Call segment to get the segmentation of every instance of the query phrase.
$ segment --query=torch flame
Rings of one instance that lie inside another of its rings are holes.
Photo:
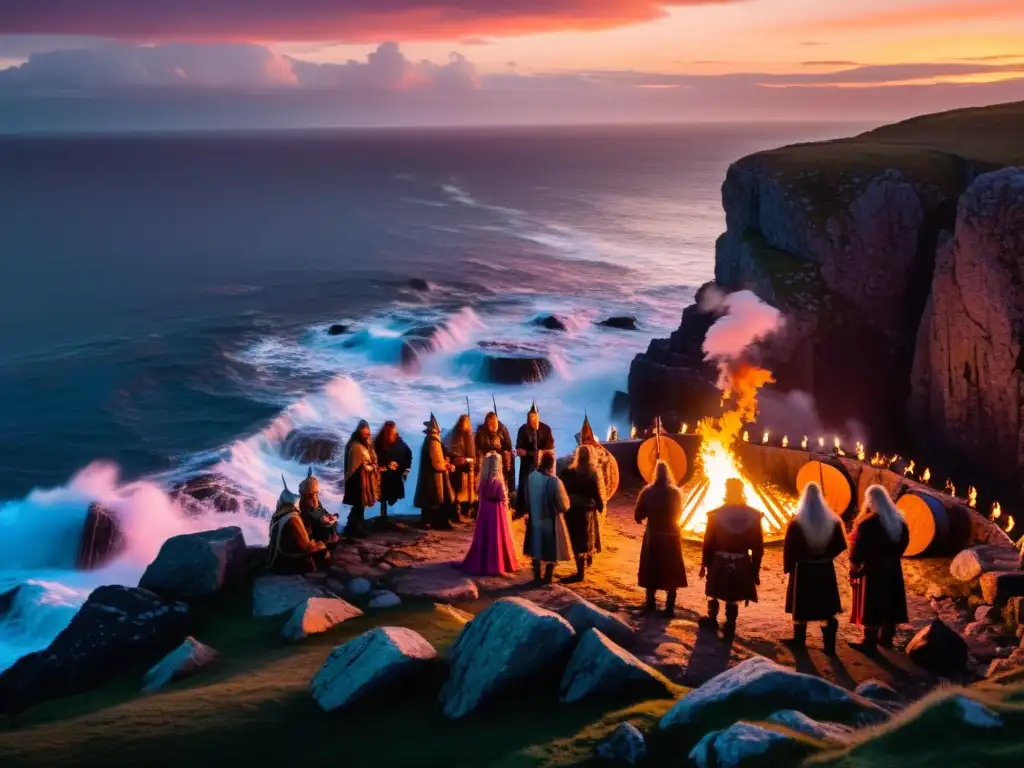
[[[638,431],[636,425],[634,424],[631,428],[631,439],[636,439]]]
[[[610,442],[613,434],[614,427],[610,425],[608,428],[607,433],[606,442]]]
[[[882,466],[886,461],[884,457],[877,451],[876,454],[871,458],[870,462],[871,466]]]
[[[681,426],[680,430],[680,434],[686,434],[688,431],[688,424],[684,422]]]
[[[808,438],[805,434],[801,442],[801,447],[802,449],[806,449],[808,445]]]
[[[825,442],[824,437],[819,437],[818,440],[818,444],[820,448],[824,448],[824,446]]]
[[[915,470],[915,461],[911,459],[904,471],[904,476],[912,476]]]
[[[837,435],[833,440],[834,448],[837,449],[837,450],[841,448],[841,444],[840,439]]]
[[[856,455],[858,460],[863,462],[865,460],[866,454],[865,448],[863,444],[857,441],[856,446]]]
[[[1005,532],[1008,534],[1012,532],[1015,526],[1014,518],[1011,517],[1007,519],[1007,526]]]
[[[787,448],[789,443],[788,439],[788,436],[784,436],[782,440],[782,447],[786,448],[786,446]]]
[[[743,442],[749,442],[749,433],[748,431],[744,431],[742,437]]]
[[[977,501],[977,489],[973,486],[969,486],[968,495],[968,503],[971,508],[975,508]]]
[[[762,441],[763,445],[768,443],[770,434],[768,430],[765,430],[763,434]]]
[[[997,520],[1001,517],[1002,513],[1001,506],[998,501],[993,504],[992,509],[990,516],[990,519]]]
[[[921,478],[921,481],[927,483],[930,481],[931,475],[930,469],[926,468]]]
[[[951,496],[956,497],[956,488],[951,479],[947,479],[945,486],[945,491]]]

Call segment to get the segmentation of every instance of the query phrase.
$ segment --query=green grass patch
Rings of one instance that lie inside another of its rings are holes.
[[[757,268],[770,283],[777,305],[782,308],[796,307],[805,310],[816,308],[829,302],[829,293],[820,274],[819,265],[772,246],[758,229],[749,228],[742,234],[742,242],[747,253]]]

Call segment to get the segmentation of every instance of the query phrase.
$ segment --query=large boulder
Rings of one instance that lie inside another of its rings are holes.
[[[635,642],[636,632],[629,623],[617,615],[604,610],[586,600],[580,600],[571,604],[558,612],[572,625],[576,633],[581,636],[589,629],[597,629],[614,642],[621,646],[628,648]]]
[[[769,766],[798,764],[801,758],[814,751],[814,746],[796,738],[790,734],[740,720],[727,728],[706,733],[689,754],[690,761],[699,768],[734,768],[738,766],[757,765]]]
[[[533,325],[552,331],[567,331],[567,325],[563,319],[555,315],[547,315],[535,318],[532,322]]]
[[[166,602],[155,594],[144,589],[115,586],[103,586],[94,590],[66,628],[43,650],[25,656],[0,675],[0,711],[7,713],[19,712],[41,701],[86,691],[114,677],[136,664],[150,663],[181,642],[189,630],[189,607],[183,603]]]
[[[616,644],[597,629],[588,629],[582,636],[572,655],[561,681],[560,696],[562,703],[573,703],[595,695],[634,695],[641,698],[673,697],[672,685],[658,672]]]
[[[222,475],[214,473],[204,473],[177,485],[169,491],[171,498],[182,507],[185,512],[192,515],[198,515],[210,510],[222,513],[251,513],[260,507],[258,501],[242,492],[228,479]]]
[[[480,350],[472,350],[459,356],[458,360],[471,362],[473,366],[473,376],[478,382],[508,385],[515,385],[542,382],[547,379],[555,370],[545,350],[526,345],[501,342],[479,342]]]
[[[475,582],[463,575],[460,571],[448,564],[439,564],[414,567],[398,574],[391,583],[391,591],[403,598],[418,598],[450,603],[475,601],[479,598],[479,590]]]
[[[908,657],[916,664],[926,670],[949,677],[961,674],[967,668],[968,656],[968,645],[960,635],[939,619],[934,619],[931,623],[916,634],[907,645],[905,651]]]
[[[297,607],[282,630],[282,636],[291,640],[303,640],[310,635],[323,633],[348,620],[362,616],[363,612],[340,598],[314,598],[308,599]]]
[[[343,442],[342,436],[333,432],[320,429],[301,428],[290,431],[285,438],[281,448],[281,453],[283,457],[301,464],[307,464],[329,465],[339,460],[340,456],[339,452]]]
[[[921,320],[913,366],[910,414],[919,436],[940,450],[960,456],[967,464],[992,479],[1024,488],[1024,454],[1018,449],[1024,436],[1024,425],[1016,416],[1024,405],[1024,376],[1020,359],[1020,330],[1024,315],[1024,283],[1020,280],[1021,255],[1024,250],[1024,168],[1006,168],[976,177],[958,201],[954,235],[946,237],[937,250],[929,297]]]
[[[337,323],[329,326],[326,333],[331,336],[335,336],[347,334],[352,329],[350,324]]]
[[[147,672],[143,681],[142,693],[151,693],[164,688],[173,681],[192,675],[200,669],[214,663],[219,657],[218,652],[192,637],[187,637],[182,644],[168,654]]]
[[[438,655],[430,643],[411,629],[396,627],[377,627],[334,649],[311,682],[312,695],[319,706],[326,711],[333,711],[368,695],[388,690],[407,681],[423,671]]]
[[[257,617],[273,616],[291,611],[310,598],[327,597],[334,597],[325,584],[300,576],[275,576],[262,576],[255,580],[253,586],[253,615]]]
[[[631,723],[625,722],[619,725],[610,735],[598,743],[595,750],[595,754],[598,759],[606,762],[618,764],[633,765],[641,763],[647,755],[647,748],[643,733]]]
[[[395,607],[401,605],[402,601],[400,597],[394,593],[386,590],[379,590],[370,594],[370,599],[367,605],[371,609],[383,609]]]
[[[91,570],[104,565],[123,551],[126,541],[115,513],[97,503],[91,503],[88,508],[76,559],[75,567],[80,570]]]
[[[884,721],[889,714],[877,705],[821,678],[792,671],[764,657],[755,656],[719,674],[680,700],[661,720],[660,729],[667,730],[682,727],[698,731],[723,727],[734,720],[737,712],[750,719],[762,719],[781,709],[812,711],[818,717],[850,724],[864,724]]]
[[[614,316],[596,323],[600,326],[616,329],[634,331],[638,330],[637,319],[632,316]]]
[[[240,527],[231,526],[211,531],[174,536],[164,542],[155,561],[148,566],[139,583],[139,587],[173,598],[185,600],[207,598],[244,583],[248,572],[248,551]]]
[[[889,708],[902,702],[902,696],[893,687],[882,681],[873,679],[869,679],[857,685],[855,689],[855,693],[871,701],[878,703],[884,707]]]
[[[449,652],[450,672],[439,696],[445,715],[451,718],[462,718],[501,692],[519,687],[541,676],[548,676],[565,662],[575,638],[573,627],[559,615],[520,598],[503,598],[492,604],[465,626]]]
[[[981,577],[980,584],[983,598],[986,603],[998,606],[1004,606],[1011,598],[1024,596],[1024,571],[995,571],[986,573]]]
[[[821,741],[830,742],[841,744],[848,742],[852,739],[854,732],[853,728],[838,723],[820,722],[796,710],[781,710],[769,716],[768,722],[777,724],[796,732]]]
[[[1008,547],[999,547],[988,545],[980,545],[961,551],[953,560],[950,565],[950,574],[960,582],[970,582],[981,577],[985,573],[993,571],[1005,571],[1017,569],[1020,558],[1016,551]]]

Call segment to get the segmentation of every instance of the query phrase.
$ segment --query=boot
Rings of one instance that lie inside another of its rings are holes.
[[[781,641],[786,645],[792,648],[805,648],[806,644],[807,624],[800,622],[794,622],[793,629],[793,637]]]
[[[652,613],[656,612],[656,595],[655,590],[648,589],[646,593],[646,598],[645,611],[648,613]]]
[[[707,615],[700,620],[698,623],[715,631],[719,630],[718,629],[719,601],[713,598],[708,600]]]
[[[668,590],[666,599],[665,616],[670,619],[674,618],[675,614],[675,606],[677,594],[675,590]]]
[[[723,629],[723,638],[730,639],[735,636],[737,617],[738,619],[738,605],[735,603],[727,603],[725,612],[726,620]]]
[[[560,580],[563,583],[579,583],[584,581],[585,575],[586,557],[581,555],[576,557],[576,566],[577,570],[575,574]]]
[[[387,502],[381,501],[380,504],[380,518],[384,519],[387,518],[388,513]]]
[[[863,639],[861,642],[853,642],[849,643],[850,647],[863,653],[869,655],[874,654],[877,650],[877,645],[879,632],[878,628],[871,628],[865,627]]]
[[[533,578],[534,582],[539,583],[542,581],[541,572],[541,561],[534,559],[532,565]]]
[[[553,580],[553,576],[555,568],[555,563],[548,563],[545,568],[543,580],[545,584],[551,584]]]
[[[825,655],[831,657],[836,656],[836,645],[838,629],[838,619],[832,618],[822,625],[823,647]]]
[[[895,630],[895,625],[891,624],[886,624],[881,627],[878,644],[887,649],[892,649],[894,640]]]

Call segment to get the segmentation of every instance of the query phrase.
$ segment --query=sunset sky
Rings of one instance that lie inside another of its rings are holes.
[[[628,119],[667,121],[730,119],[886,119],[952,107],[1024,99],[1024,0],[609,0],[1,0],[0,11],[0,99],[16,99],[24,113],[58,119],[117,100],[113,109],[143,114],[145,104],[174,98],[182,115],[195,108],[210,115],[209,89],[221,89],[267,119],[285,106],[296,124],[595,121]]]

